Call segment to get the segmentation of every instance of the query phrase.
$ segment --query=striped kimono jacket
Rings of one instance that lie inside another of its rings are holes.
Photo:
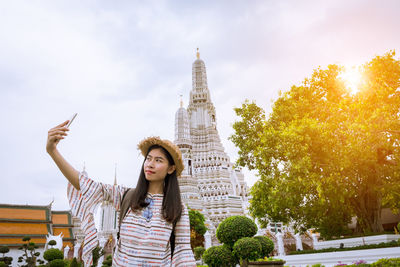
[[[163,194],[148,194],[146,199],[150,201],[149,206],[141,210],[133,212],[129,207],[128,211],[121,224],[120,235],[113,257],[113,266],[144,266],[148,267],[153,266],[196,266],[192,251],[190,245],[190,223],[187,209],[184,205],[182,215],[176,225],[175,232],[175,248],[173,257],[171,259],[171,251],[169,241],[172,230],[172,224],[168,222],[163,218],[161,210],[163,198]],[[122,195],[128,188],[119,185],[114,186],[96,182],[87,177],[86,171],[79,174],[80,190],[76,190],[70,183],[68,186],[68,198],[73,216],[77,216],[82,222],[81,226],[85,235],[82,256],[85,266],[90,266],[92,263],[92,250],[99,244],[94,221],[94,214],[97,207],[105,200],[109,200],[117,211],[119,211]]]

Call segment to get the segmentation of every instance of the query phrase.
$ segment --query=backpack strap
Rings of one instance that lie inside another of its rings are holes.
[[[122,221],[126,214],[130,206],[131,202],[131,200],[135,192],[135,188],[131,188],[127,190],[126,190],[123,195],[121,200],[119,217],[118,226],[117,238],[119,241],[120,235],[120,230]]]

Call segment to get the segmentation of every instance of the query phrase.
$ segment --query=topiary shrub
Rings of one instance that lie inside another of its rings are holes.
[[[46,250],[43,255],[43,258],[49,262],[51,262],[57,259],[61,259],[61,261],[64,257],[64,256],[61,250],[55,248],[51,248],[51,249]]]
[[[98,246],[92,250],[92,256],[93,262],[92,266],[97,266],[98,264],[99,259],[105,254],[105,253],[104,249]]]
[[[253,238],[260,242],[260,243],[262,250],[261,254],[261,258],[268,257],[270,253],[274,250],[274,245],[273,241],[269,238],[265,236],[256,236]]]
[[[50,240],[48,243],[49,246],[50,244],[51,248],[54,248],[52,247],[58,243],[54,240]]]
[[[6,253],[7,253],[11,250],[6,246],[1,246],[0,249],[0,253],[4,254],[3,255],[3,257],[4,257]]]
[[[213,246],[209,248],[205,251],[203,255],[203,259],[206,264],[211,267],[228,267],[233,266],[234,262],[234,259],[232,253],[228,247],[223,245],[221,246]]]
[[[249,260],[256,260],[260,257],[262,250],[262,249],[261,245],[259,241],[253,238],[249,237],[244,237],[235,242],[234,246],[233,247],[233,252],[234,256],[241,260],[246,262]]]
[[[195,248],[194,249],[194,256],[196,260],[200,260],[205,251],[205,248],[200,246]]]
[[[34,242],[28,242],[32,239],[28,236],[26,236],[21,239],[26,243],[22,245],[23,246],[18,249],[23,251],[22,256],[18,257],[18,263],[23,263],[23,262],[27,263],[21,266],[35,266],[37,262],[42,265],[42,261],[39,259],[37,260],[37,258],[40,254],[40,252],[35,252],[38,247]]]
[[[83,265],[77,261],[76,257],[74,257],[71,261],[70,265],[68,266],[71,267],[80,267]]]
[[[251,219],[244,216],[231,216],[220,223],[217,229],[216,234],[219,241],[227,245],[232,248],[235,242],[240,239],[244,237],[250,237],[254,236],[257,232],[257,226]]]
[[[7,253],[11,250],[6,246],[1,246],[0,249],[0,253],[4,255],[1,257],[0,258],[0,265],[1,263],[1,262],[5,264],[4,266],[10,266],[12,262],[13,258],[11,257],[6,256],[6,252]]]
[[[50,262],[48,266],[51,267],[65,267],[66,264],[65,263],[63,259],[55,259],[51,261]]]
[[[109,255],[105,258],[107,259],[103,261],[102,266],[103,267],[107,267],[112,266],[112,257],[113,256]]]

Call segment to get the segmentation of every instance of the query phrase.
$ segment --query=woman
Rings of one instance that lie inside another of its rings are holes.
[[[99,183],[90,179],[85,172],[78,173],[63,157],[56,147],[59,141],[65,138],[69,129],[66,127],[68,120],[49,130],[46,149],[60,170],[70,183],[68,187],[68,197],[71,207],[72,214],[80,218],[85,236],[82,258],[86,266],[90,266],[92,262],[92,250],[98,245],[97,232],[94,222],[94,213],[99,204],[106,200],[111,201],[116,210],[120,210],[122,198],[129,196],[129,201],[130,206],[122,220],[119,231],[119,237],[113,257],[113,266],[196,266],[190,244],[190,228],[188,212],[186,208],[182,203],[177,179],[184,167],[180,151],[178,147],[168,140],[162,140],[156,136],[145,139],[139,143],[138,148],[145,157],[136,188],[132,194],[124,194],[130,189],[120,186],[115,186]],[[175,247],[171,249],[171,236],[173,232],[175,237]]]

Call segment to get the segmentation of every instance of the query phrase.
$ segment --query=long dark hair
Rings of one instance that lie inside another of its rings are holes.
[[[164,185],[163,192],[164,194],[162,206],[162,212],[163,216],[168,222],[172,223],[176,223],[180,219],[182,211],[182,204],[179,186],[175,170],[172,174],[167,174],[164,181]],[[146,197],[148,192],[149,182],[145,177],[144,168],[144,162],[143,163],[135,191],[132,197],[131,204],[131,210],[138,210],[147,207],[148,203],[145,202]],[[153,145],[148,150],[144,161],[145,161],[149,153],[154,149],[159,148],[162,150],[168,161],[169,165],[175,165],[174,161],[172,157],[166,149],[161,146],[157,145]]]

